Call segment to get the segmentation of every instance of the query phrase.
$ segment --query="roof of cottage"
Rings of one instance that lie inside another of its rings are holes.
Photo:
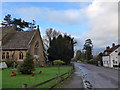
[[[3,51],[5,49],[27,49],[28,47],[28,45],[34,35],[34,34],[36,31],[37,30],[32,30],[30,31],[17,31],[13,32],[12,36],[10,37],[9,38],[6,42],[6,44],[5,42],[2,46]]]
[[[108,49],[103,52],[104,57],[105,56],[108,56],[119,47],[120,47],[120,45],[117,45],[113,46],[113,47]],[[108,54],[105,53],[106,51],[107,53]]]
[[[13,26],[8,26],[6,27],[0,27],[0,40],[8,33],[10,29],[12,29]]]

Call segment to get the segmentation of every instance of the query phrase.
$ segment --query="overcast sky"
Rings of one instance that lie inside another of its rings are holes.
[[[113,42],[117,44],[118,42],[118,3],[116,2],[98,2],[95,0],[91,2],[6,2],[2,3],[2,18],[7,14],[11,14],[14,19],[14,17],[19,18],[21,18],[27,21],[31,21],[34,19],[36,22],[36,24],[40,25],[42,35],[44,35],[46,29],[51,27],[56,29],[63,33],[67,33],[75,37],[75,38],[78,42],[76,49],[81,49],[86,39],[90,38],[93,42],[94,48],[94,53],[97,53],[105,48],[105,46],[111,45]]]

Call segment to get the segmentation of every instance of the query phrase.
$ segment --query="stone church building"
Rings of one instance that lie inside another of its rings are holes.
[[[39,29],[39,28],[35,30],[27,31],[17,31],[17,28],[14,26],[9,26],[7,27],[1,27],[0,30],[0,48],[1,46],[0,54],[0,58],[1,60],[5,59],[16,60],[18,64],[21,64],[26,57],[26,53],[29,52],[34,58],[34,62],[35,66],[44,66],[45,64],[45,57],[43,44]]]

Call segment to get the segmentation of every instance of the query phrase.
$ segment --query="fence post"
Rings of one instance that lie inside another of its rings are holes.
[[[27,84],[23,84],[22,87],[24,89],[28,88],[27,87]]]
[[[72,64],[72,69],[75,70],[74,64]]]
[[[64,81],[64,77],[61,76],[60,78],[62,79],[59,81]]]
[[[56,74],[57,78],[56,79],[56,83],[60,82],[59,81],[59,74]]]
[[[68,74],[70,77],[71,73],[71,70],[69,70]]]

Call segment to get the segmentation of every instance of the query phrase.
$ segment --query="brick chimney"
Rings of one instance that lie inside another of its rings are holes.
[[[108,47],[107,45],[106,50],[110,49],[109,45]]]

